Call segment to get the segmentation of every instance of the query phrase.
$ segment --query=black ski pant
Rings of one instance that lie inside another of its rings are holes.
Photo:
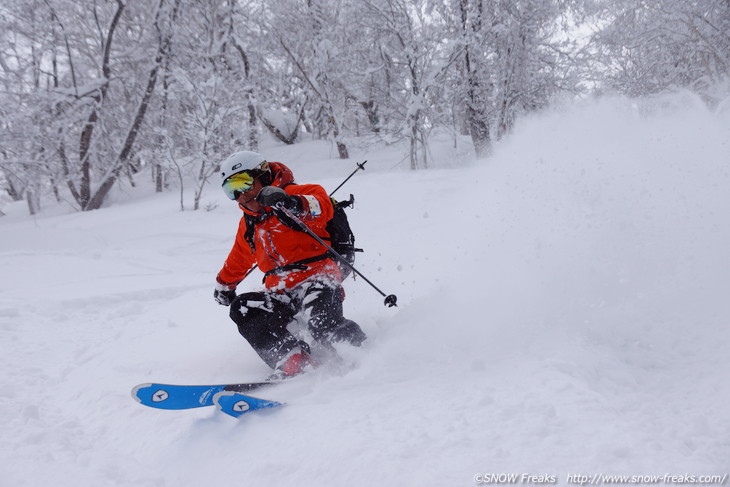
[[[282,292],[269,291],[244,293],[236,297],[230,307],[230,317],[236,324],[240,333],[267,364],[273,368],[298,345],[307,351],[308,345],[300,341],[288,331],[287,327],[300,312],[304,312],[304,316],[308,318],[308,328],[313,338],[326,346],[339,341],[347,341],[358,346],[365,340],[366,336],[357,323],[343,318],[342,292],[339,286],[333,287],[329,282],[309,281],[293,289]]]

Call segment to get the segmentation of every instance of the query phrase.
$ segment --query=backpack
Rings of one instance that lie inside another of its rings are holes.
[[[331,237],[322,240],[329,240],[329,246],[346,260],[351,266],[355,261],[355,252],[360,252],[364,250],[354,247],[355,239],[344,209],[353,206],[355,197],[351,194],[349,200],[337,202],[334,198],[330,198],[334,209],[333,217],[328,221],[325,228]],[[306,269],[306,265],[321,260],[332,257],[331,252],[327,251],[323,254],[280,266],[270,270],[264,274],[264,282],[268,275],[296,269]],[[256,224],[265,218],[269,218],[270,214],[255,216],[245,214],[247,226],[245,238],[255,252],[255,245],[253,241],[253,230]],[[333,258],[340,270],[343,280],[348,277],[352,270],[349,266],[345,265],[337,258]],[[284,215],[277,215],[283,224],[297,231],[303,231],[297,224]]]
[[[333,198],[331,198],[334,209],[334,213],[333,218],[326,224],[326,229],[330,236],[330,246],[338,253],[344,257],[347,262],[354,265],[355,257],[355,252],[362,252],[363,250],[355,247],[355,236],[349,224],[345,208],[354,206],[354,197],[351,193],[349,200],[337,201]],[[351,273],[351,269],[337,260],[337,263],[344,279]]]

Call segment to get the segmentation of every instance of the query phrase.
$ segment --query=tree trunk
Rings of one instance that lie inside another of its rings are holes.
[[[250,101],[251,99],[249,98],[249,102],[247,107],[248,113],[248,145],[250,150],[255,152],[258,151],[258,134],[256,126],[256,122],[257,118],[255,105]]]
[[[368,119],[370,126],[371,131],[377,134],[380,132],[378,111],[377,106],[373,100],[366,101],[360,101],[359,103],[364,109]]]
[[[418,169],[418,130],[417,128],[418,118],[417,114],[410,116],[411,125],[410,142],[410,150],[409,154],[410,158],[410,168],[414,170]]]
[[[254,97],[253,88],[246,89],[246,94],[248,118],[248,132],[247,136],[249,149],[253,151],[258,151],[257,115],[256,107],[253,101]],[[244,69],[245,79],[250,82],[251,76],[249,60],[245,50],[238,44],[232,36],[231,37],[235,48],[239,53],[244,65]],[[271,127],[267,125],[267,127],[271,132]],[[278,135],[273,132],[272,133],[278,138]],[[233,22],[231,19],[231,27],[233,26]]]
[[[469,132],[477,158],[481,158],[490,155],[491,151],[491,139],[489,126],[484,118],[470,105],[467,109],[467,116],[469,128]]]
[[[162,81],[163,87],[163,93],[160,114],[160,120],[159,124],[160,132],[156,137],[156,144],[158,149],[165,146],[165,134],[167,127],[167,116],[169,96],[169,56],[166,56],[163,71]],[[154,169],[155,191],[159,193],[163,192],[165,185],[165,172],[161,162],[160,151],[156,151],[157,156],[154,162]]]
[[[464,51],[464,68],[467,84],[466,116],[470,135],[477,158],[488,156],[491,151],[491,136],[488,122],[482,110],[486,100],[480,99],[480,95],[483,91],[476,68],[472,64],[470,53],[471,44],[466,41]],[[468,40],[470,31],[477,33],[481,25],[483,11],[479,10],[470,24],[469,13],[469,0],[460,0],[460,8],[463,33]]]
[[[25,190],[26,199],[30,215],[35,215],[40,209],[40,199],[38,191],[30,187]]]
[[[80,137],[79,148],[79,160],[81,164],[81,170],[82,178],[80,187],[78,191],[78,201],[82,210],[93,209],[88,207],[91,202],[91,155],[90,151],[93,138],[93,134],[98,120],[98,110],[100,110],[105,100],[111,78],[110,57],[112,41],[117,26],[125,5],[122,1],[117,0],[117,10],[112,20],[103,46],[102,71],[103,81],[99,89],[99,93],[94,98],[95,102]],[[71,188],[73,194],[75,189]]]
[[[154,173],[155,183],[155,189],[157,193],[163,192],[164,188],[164,172],[161,164],[155,163]]]
[[[117,159],[117,164],[110,174],[102,183],[85,209],[92,210],[100,208],[104,200],[131,156],[135,141],[141,127],[143,121],[156,85],[159,70],[170,43],[170,36],[160,34],[160,41],[154,65],[149,75],[146,89],[133,122],[122,149]],[[162,9],[165,0],[160,0],[159,8]],[[175,4],[174,11],[179,5],[179,0]]]
[[[259,118],[264,126],[268,129],[270,133],[276,137],[277,139],[285,144],[290,145],[294,144],[295,140],[298,135],[298,123],[292,134],[285,134],[262,114],[259,114]]]

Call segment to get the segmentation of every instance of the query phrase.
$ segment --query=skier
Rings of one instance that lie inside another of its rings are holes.
[[[367,337],[358,324],[343,317],[342,302],[344,298],[341,272],[327,249],[303,231],[276,206],[281,205],[289,210],[320,238],[327,239],[329,235],[324,227],[334,214],[333,204],[323,187],[313,184],[296,185],[292,171],[280,162],[268,162],[260,153],[241,151],[233,154],[221,164],[222,187],[229,198],[237,202],[244,213],[240,221],[234,245],[216,279],[214,298],[219,304],[230,307],[230,317],[236,324],[240,333],[267,364],[276,370],[276,376],[287,377],[301,373],[306,366],[316,365],[312,359],[309,344],[296,338],[286,327],[303,311],[311,336],[325,347],[344,340],[358,347]],[[264,274],[265,290],[236,295],[236,287],[256,264]]]

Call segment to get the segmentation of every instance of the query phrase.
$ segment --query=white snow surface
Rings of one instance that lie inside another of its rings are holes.
[[[212,183],[203,202],[214,211],[180,211],[176,191],[157,195],[139,187],[118,192],[109,208],[81,214],[51,207],[35,218],[27,216],[21,203],[6,205],[0,224],[0,330],[2,377],[0,392],[0,486],[193,486],[226,484],[268,486],[471,486],[477,474],[554,475],[557,485],[566,485],[569,474],[678,475],[725,475],[730,469],[730,119],[686,95],[641,102],[614,99],[562,107],[527,119],[487,159],[471,161],[466,145],[455,150],[449,137],[432,142],[438,168],[416,171],[403,170],[402,146],[352,147],[353,160],[340,161],[326,141],[264,148],[265,156],[292,166],[299,182],[316,182],[331,190],[354,168],[354,160],[369,159],[367,169],[351,179],[338,196],[356,195],[356,207],[348,213],[361,248],[356,266],[385,292],[398,294],[398,308],[385,308],[382,298],[361,279],[346,281],[345,315],[359,322],[370,338],[362,349],[339,347],[350,368],[325,367],[259,396],[288,403],[284,408],[232,418],[210,409],[159,412],[133,401],[129,390],[139,382],[220,383],[259,380],[269,372],[212,297],[214,278],[232,244],[241,211]],[[255,273],[238,290],[259,289],[261,274]]]

